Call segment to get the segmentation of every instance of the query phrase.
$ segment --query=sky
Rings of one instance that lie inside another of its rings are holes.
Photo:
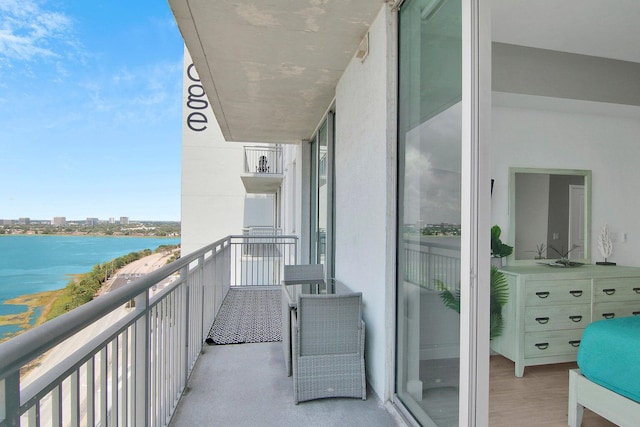
[[[180,168],[183,41],[166,0],[0,0],[0,219],[51,219],[55,216],[64,216],[69,220],[96,217],[100,219],[125,217],[142,220],[180,220]]]

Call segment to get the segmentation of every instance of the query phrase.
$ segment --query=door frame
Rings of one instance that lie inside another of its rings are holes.
[[[462,136],[462,225],[464,237],[461,242],[461,298],[461,347],[459,421],[460,425],[479,426],[488,426],[489,400],[489,358],[490,352],[489,323],[490,288],[489,284],[490,270],[491,182],[490,142],[491,138],[491,2],[476,0],[462,0],[462,53],[462,107],[463,111]]]

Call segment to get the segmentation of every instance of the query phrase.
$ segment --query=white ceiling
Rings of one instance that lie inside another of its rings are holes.
[[[547,49],[635,62],[640,63],[640,0],[491,0],[492,10],[492,37],[494,41]]]
[[[333,99],[337,83],[383,4],[382,0],[168,0],[226,140],[230,141],[297,142],[309,138]]]
[[[225,138],[229,141],[293,143],[309,138],[333,99],[336,85],[366,32],[380,10],[385,0],[209,0],[168,0]],[[493,41],[636,62],[640,63],[640,0],[487,0],[492,6],[492,35]]]

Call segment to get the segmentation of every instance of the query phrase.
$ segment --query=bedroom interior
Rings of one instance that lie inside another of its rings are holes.
[[[604,2],[600,1],[530,2],[519,0],[493,0],[492,5],[492,180],[492,223],[502,226],[507,243],[515,246],[514,254],[508,258],[506,268],[512,293],[506,316],[508,324],[504,336],[492,343],[491,393],[495,394],[507,367],[525,398],[520,400],[532,413],[545,411],[535,393],[545,393],[544,386],[526,387],[527,381],[534,382],[549,374],[547,386],[564,388],[555,400],[563,405],[565,416],[557,425],[580,425],[580,408],[575,406],[583,397],[586,407],[598,400],[614,410],[593,409],[620,425],[627,425],[629,415],[638,417],[640,404],[611,392],[581,376],[572,381],[572,387],[583,387],[569,398],[569,370],[575,367],[583,329],[600,318],[640,315],[640,223],[636,219],[640,201],[635,195],[640,176],[636,161],[640,156],[640,29],[636,24],[640,16],[640,8],[635,1]],[[553,225],[553,214],[533,221],[530,216],[533,210],[558,211],[545,196],[530,200],[521,219],[528,227],[518,227],[516,198],[522,205],[522,192],[539,194],[531,182],[528,190],[516,193],[515,169],[563,175],[576,170],[584,176],[584,205],[573,218],[585,227],[572,227],[573,238],[568,237],[568,226]],[[605,261],[598,249],[597,237],[604,224],[611,230],[614,266],[595,266],[596,262]],[[595,265],[554,268],[553,261],[559,257],[555,250],[563,253],[575,247],[568,259]],[[613,424],[589,413],[582,425],[608,426]],[[535,259],[540,243],[545,245],[544,260]],[[554,324],[554,316],[559,314],[570,319]],[[628,414],[613,420],[611,412]],[[561,342],[570,349],[554,351]],[[590,343],[589,351],[599,351],[596,343]],[[569,296],[557,296],[553,293],[562,290]],[[574,243],[584,237],[584,244]],[[530,425],[538,425],[533,417]]]

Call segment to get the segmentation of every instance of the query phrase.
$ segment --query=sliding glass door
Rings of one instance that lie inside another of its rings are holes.
[[[462,23],[461,0],[406,0],[399,10],[399,94],[398,131],[399,165],[397,324],[396,392],[404,405],[422,425],[459,426],[460,368],[460,315],[462,210]]]
[[[331,248],[332,240],[332,229],[333,209],[332,204],[333,190],[331,151],[333,147],[333,114],[331,112],[322,124],[311,142],[311,240],[310,255],[311,263],[324,264],[327,277],[332,277],[332,252]]]
[[[397,400],[424,426],[486,425],[488,421],[489,322],[489,269],[490,191],[489,152],[491,97],[491,52],[490,3],[478,0],[405,0],[399,5],[398,20],[398,181],[395,392]]]

